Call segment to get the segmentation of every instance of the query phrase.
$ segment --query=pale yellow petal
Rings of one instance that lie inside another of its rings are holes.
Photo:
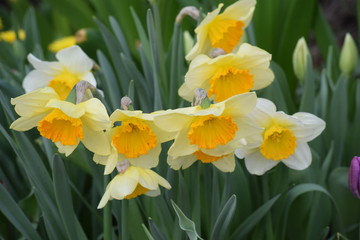
[[[169,111],[167,114],[162,114],[154,117],[154,122],[159,128],[169,132],[177,132],[185,126],[189,124],[192,119],[192,117],[187,114],[182,113],[178,113]]]
[[[185,169],[189,167],[195,162],[197,161],[196,156],[193,154],[189,154],[191,155],[177,157],[173,157],[169,155],[168,154],[167,161],[167,162],[171,168],[175,170],[179,170],[180,168]]]
[[[10,126],[10,130],[11,129],[18,131],[26,131],[31,129],[32,128],[37,126],[39,121],[40,121],[46,116],[50,113],[48,112],[44,112],[30,117],[21,117],[13,122]]]
[[[221,16],[225,18],[229,18],[243,21],[246,27],[249,23],[252,17],[254,10],[255,10],[256,0],[240,0],[242,1],[237,1],[233,4],[227,7],[221,15]]]
[[[142,111],[132,111],[116,109],[111,115],[110,118],[112,122],[120,121],[124,121],[125,119],[133,117],[138,118],[143,114]]]
[[[257,99],[256,94],[252,92],[248,93],[245,93],[233,96],[224,101],[226,108],[225,106],[224,114],[227,114],[231,116],[236,117],[244,115],[248,113],[254,109],[256,105]]]
[[[56,142],[55,144],[57,147],[59,152],[65,154],[66,158],[67,157],[75,150],[78,145],[79,144],[73,145],[67,145],[65,146],[60,143],[61,142]]]
[[[81,103],[78,105],[85,109],[85,114],[81,116],[82,123],[95,131],[109,130],[111,128],[112,124],[108,115],[105,107],[99,99],[93,98],[89,100]]]
[[[188,134],[189,128],[183,128],[176,137],[174,142],[170,148],[168,152],[168,155],[175,156],[173,157],[189,155],[193,153],[198,150],[198,149],[197,145],[193,144],[190,144],[190,139],[189,141]]]
[[[97,207],[97,209],[101,209],[102,208],[106,205],[110,198],[110,193],[109,184],[108,187],[107,187],[105,192],[99,203]]]
[[[152,168],[157,166],[159,161],[159,157],[161,150],[161,144],[158,144],[146,154],[144,154],[136,158],[127,158],[128,161],[134,166],[144,168]]]
[[[79,118],[85,114],[85,109],[80,105],[76,105],[72,103],[55,99],[51,99],[47,104],[46,107],[52,108],[56,108],[60,110],[68,116],[74,118]]]
[[[102,155],[109,155],[111,147],[110,143],[108,139],[108,134],[102,131],[95,131],[84,124],[82,128],[83,129],[84,137],[81,141],[87,149],[94,153]]]
[[[214,162],[211,163],[220,170],[224,172],[233,172],[235,168],[235,159],[234,154],[230,154]]]
[[[108,158],[106,163],[104,171],[104,175],[106,175],[112,173],[116,166],[118,162],[119,162],[123,159],[119,159],[119,154],[118,156],[117,152],[113,152]]]

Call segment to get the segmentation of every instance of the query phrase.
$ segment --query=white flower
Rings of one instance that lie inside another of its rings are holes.
[[[79,46],[72,46],[59,51],[56,55],[58,62],[41,61],[31,54],[28,55],[28,60],[35,68],[24,78],[23,87],[27,93],[47,86],[52,87],[60,97],[61,100],[65,100],[71,90],[79,81],[84,80],[89,82],[96,87],[96,81],[91,71],[94,62],[83,52]]]
[[[235,151],[236,156],[240,158],[245,158],[245,165],[249,172],[260,176],[280,162],[293,169],[302,170],[308,167],[311,163],[312,158],[310,149],[307,143],[317,137],[325,129],[325,122],[321,119],[312,114],[303,112],[298,112],[291,116],[280,111],[276,111],[275,105],[269,100],[259,98],[256,109],[249,114],[253,121],[259,125],[264,129],[262,133],[258,135],[254,135],[246,138],[247,145]]]

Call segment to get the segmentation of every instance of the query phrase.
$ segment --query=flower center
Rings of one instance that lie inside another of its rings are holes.
[[[225,100],[233,96],[250,91],[254,84],[253,75],[249,73],[249,70],[241,70],[234,68],[228,68],[217,72],[210,80],[210,88],[208,92],[209,96],[215,95],[215,101],[218,102]]]
[[[235,137],[236,132],[238,129],[237,125],[233,122],[232,118],[227,116],[220,116],[209,115],[205,116],[200,116],[191,124],[189,133],[187,134],[191,144],[196,144],[199,148],[212,149],[216,148],[219,144],[224,145],[230,141]]]
[[[123,121],[121,126],[116,127],[115,133],[112,138],[112,142],[115,148],[117,149],[118,153],[124,154],[128,158],[135,158],[147,153],[156,146],[157,140],[156,136],[153,132],[145,123],[138,119],[133,118],[133,119],[127,121]]]
[[[227,53],[231,52],[238,43],[243,35],[244,22],[230,19],[224,19],[218,16],[213,19],[213,21],[209,23],[209,27],[208,32],[210,41],[213,48],[221,48]]]
[[[49,139],[53,142],[59,142],[63,145],[76,145],[79,139],[83,139],[82,120],[74,118],[68,116],[58,109],[54,109],[52,112],[39,122],[38,126],[38,130],[42,136]]]
[[[290,155],[294,154],[296,147],[296,139],[292,132],[288,129],[280,126],[274,125],[269,128],[265,130],[263,138],[265,139],[260,147],[260,151],[265,158],[275,160],[287,159]]]
[[[214,162],[222,158],[227,156],[228,155],[216,156],[212,156],[204,153],[200,150],[199,150],[194,153],[194,154],[197,158],[199,160],[204,163],[209,163]]]
[[[144,194],[150,190],[146,188],[139,184],[138,183],[134,191],[130,194],[124,197],[125,199],[129,199],[134,198],[140,195]]]
[[[80,81],[79,77],[75,75],[68,72],[69,71],[65,71],[58,75],[53,79],[50,81],[49,86],[50,87],[51,87],[56,91],[59,96],[61,100],[65,100],[76,83]]]

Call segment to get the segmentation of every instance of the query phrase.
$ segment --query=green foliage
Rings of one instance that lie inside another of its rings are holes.
[[[143,196],[131,200],[113,201],[102,210],[96,209],[108,181],[103,175],[103,168],[92,161],[92,155],[81,146],[68,158],[63,158],[48,140],[39,137],[36,131],[20,133],[8,129],[16,117],[10,105],[10,98],[23,94],[22,81],[31,68],[26,59],[28,52],[48,61],[55,56],[47,50],[47,45],[55,37],[72,34],[80,28],[90,28],[95,31],[98,39],[86,47],[98,66],[94,71],[100,87],[104,92],[103,101],[109,113],[118,108],[121,97],[128,95],[134,99],[134,107],[145,112],[180,107],[186,105],[177,95],[177,90],[182,83],[189,64],[184,59],[183,31],[187,29],[194,30],[196,22],[185,18],[182,23],[175,23],[176,14],[184,5],[193,4],[209,11],[221,1],[180,0],[92,1],[71,1],[47,0],[39,2],[39,6],[31,6],[25,1],[12,1],[13,13],[0,12],[1,16],[7,19],[6,26],[25,29],[26,37],[24,41],[18,40],[13,44],[0,42],[0,152],[2,156],[0,163],[0,238],[9,239],[119,239],[236,239],[357,239],[359,231],[359,200],[352,196],[347,189],[347,167],[352,157],[359,154],[358,137],[360,133],[360,85],[357,75],[347,77],[341,74],[338,66],[339,50],[332,32],[318,1],[286,0],[258,0],[252,25],[247,31],[249,40],[273,54],[271,68],[275,75],[275,80],[269,87],[258,92],[258,96],[272,100],[279,109],[291,114],[301,110],[313,113],[326,120],[327,126],[320,138],[310,144],[314,155],[311,167],[301,172],[292,171],[280,165],[265,175],[267,180],[248,174],[242,160],[238,159],[234,173],[220,173],[211,166],[197,163],[187,170],[174,171],[166,166],[166,156],[162,155],[157,171],[171,183],[172,189],[155,198]],[[310,31],[314,34],[317,45],[325,62],[321,68],[308,65],[303,86],[295,79],[291,64],[291,56],[297,40],[301,37],[309,38]],[[163,144],[163,153],[168,149],[169,144]],[[235,0],[223,1],[228,5]]]

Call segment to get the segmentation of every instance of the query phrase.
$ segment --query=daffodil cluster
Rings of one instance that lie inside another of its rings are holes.
[[[95,63],[76,45],[61,50],[56,54],[57,62],[44,62],[29,54],[28,59],[34,68],[25,78],[23,84],[26,94],[10,100],[20,117],[9,127],[18,131],[25,131],[37,126],[40,135],[54,142],[60,152],[68,156],[74,151],[80,142],[90,151],[94,153],[93,160],[97,163],[105,166],[104,174],[118,172],[108,185],[98,207],[103,208],[110,199],[129,199],[142,195],[157,196],[160,192],[160,186],[170,189],[170,184],[151,169],[158,165],[163,143],[174,140],[167,153],[167,161],[170,167],[176,170],[188,168],[195,162],[210,163],[223,172],[232,172],[235,168],[235,155],[239,158],[245,158],[245,164],[250,173],[259,175],[263,174],[280,162],[291,168],[300,170],[309,166],[311,162],[311,153],[307,143],[319,135],[325,127],[325,122],[310,113],[297,113],[290,116],[283,112],[277,111],[275,106],[271,101],[258,98],[254,91],[268,86],[274,79],[274,75],[270,68],[271,55],[265,51],[244,42],[244,31],[251,19],[255,6],[255,0],[241,0],[228,7],[221,13],[222,4],[215,10],[207,15],[195,30],[197,42],[186,58],[191,61],[183,84],[179,89],[179,95],[189,101],[193,101],[192,106],[171,110],[144,113],[140,110],[134,110],[131,99],[123,97],[121,101],[121,107],[109,115],[103,103],[92,95],[96,91],[96,81],[91,71]]]

